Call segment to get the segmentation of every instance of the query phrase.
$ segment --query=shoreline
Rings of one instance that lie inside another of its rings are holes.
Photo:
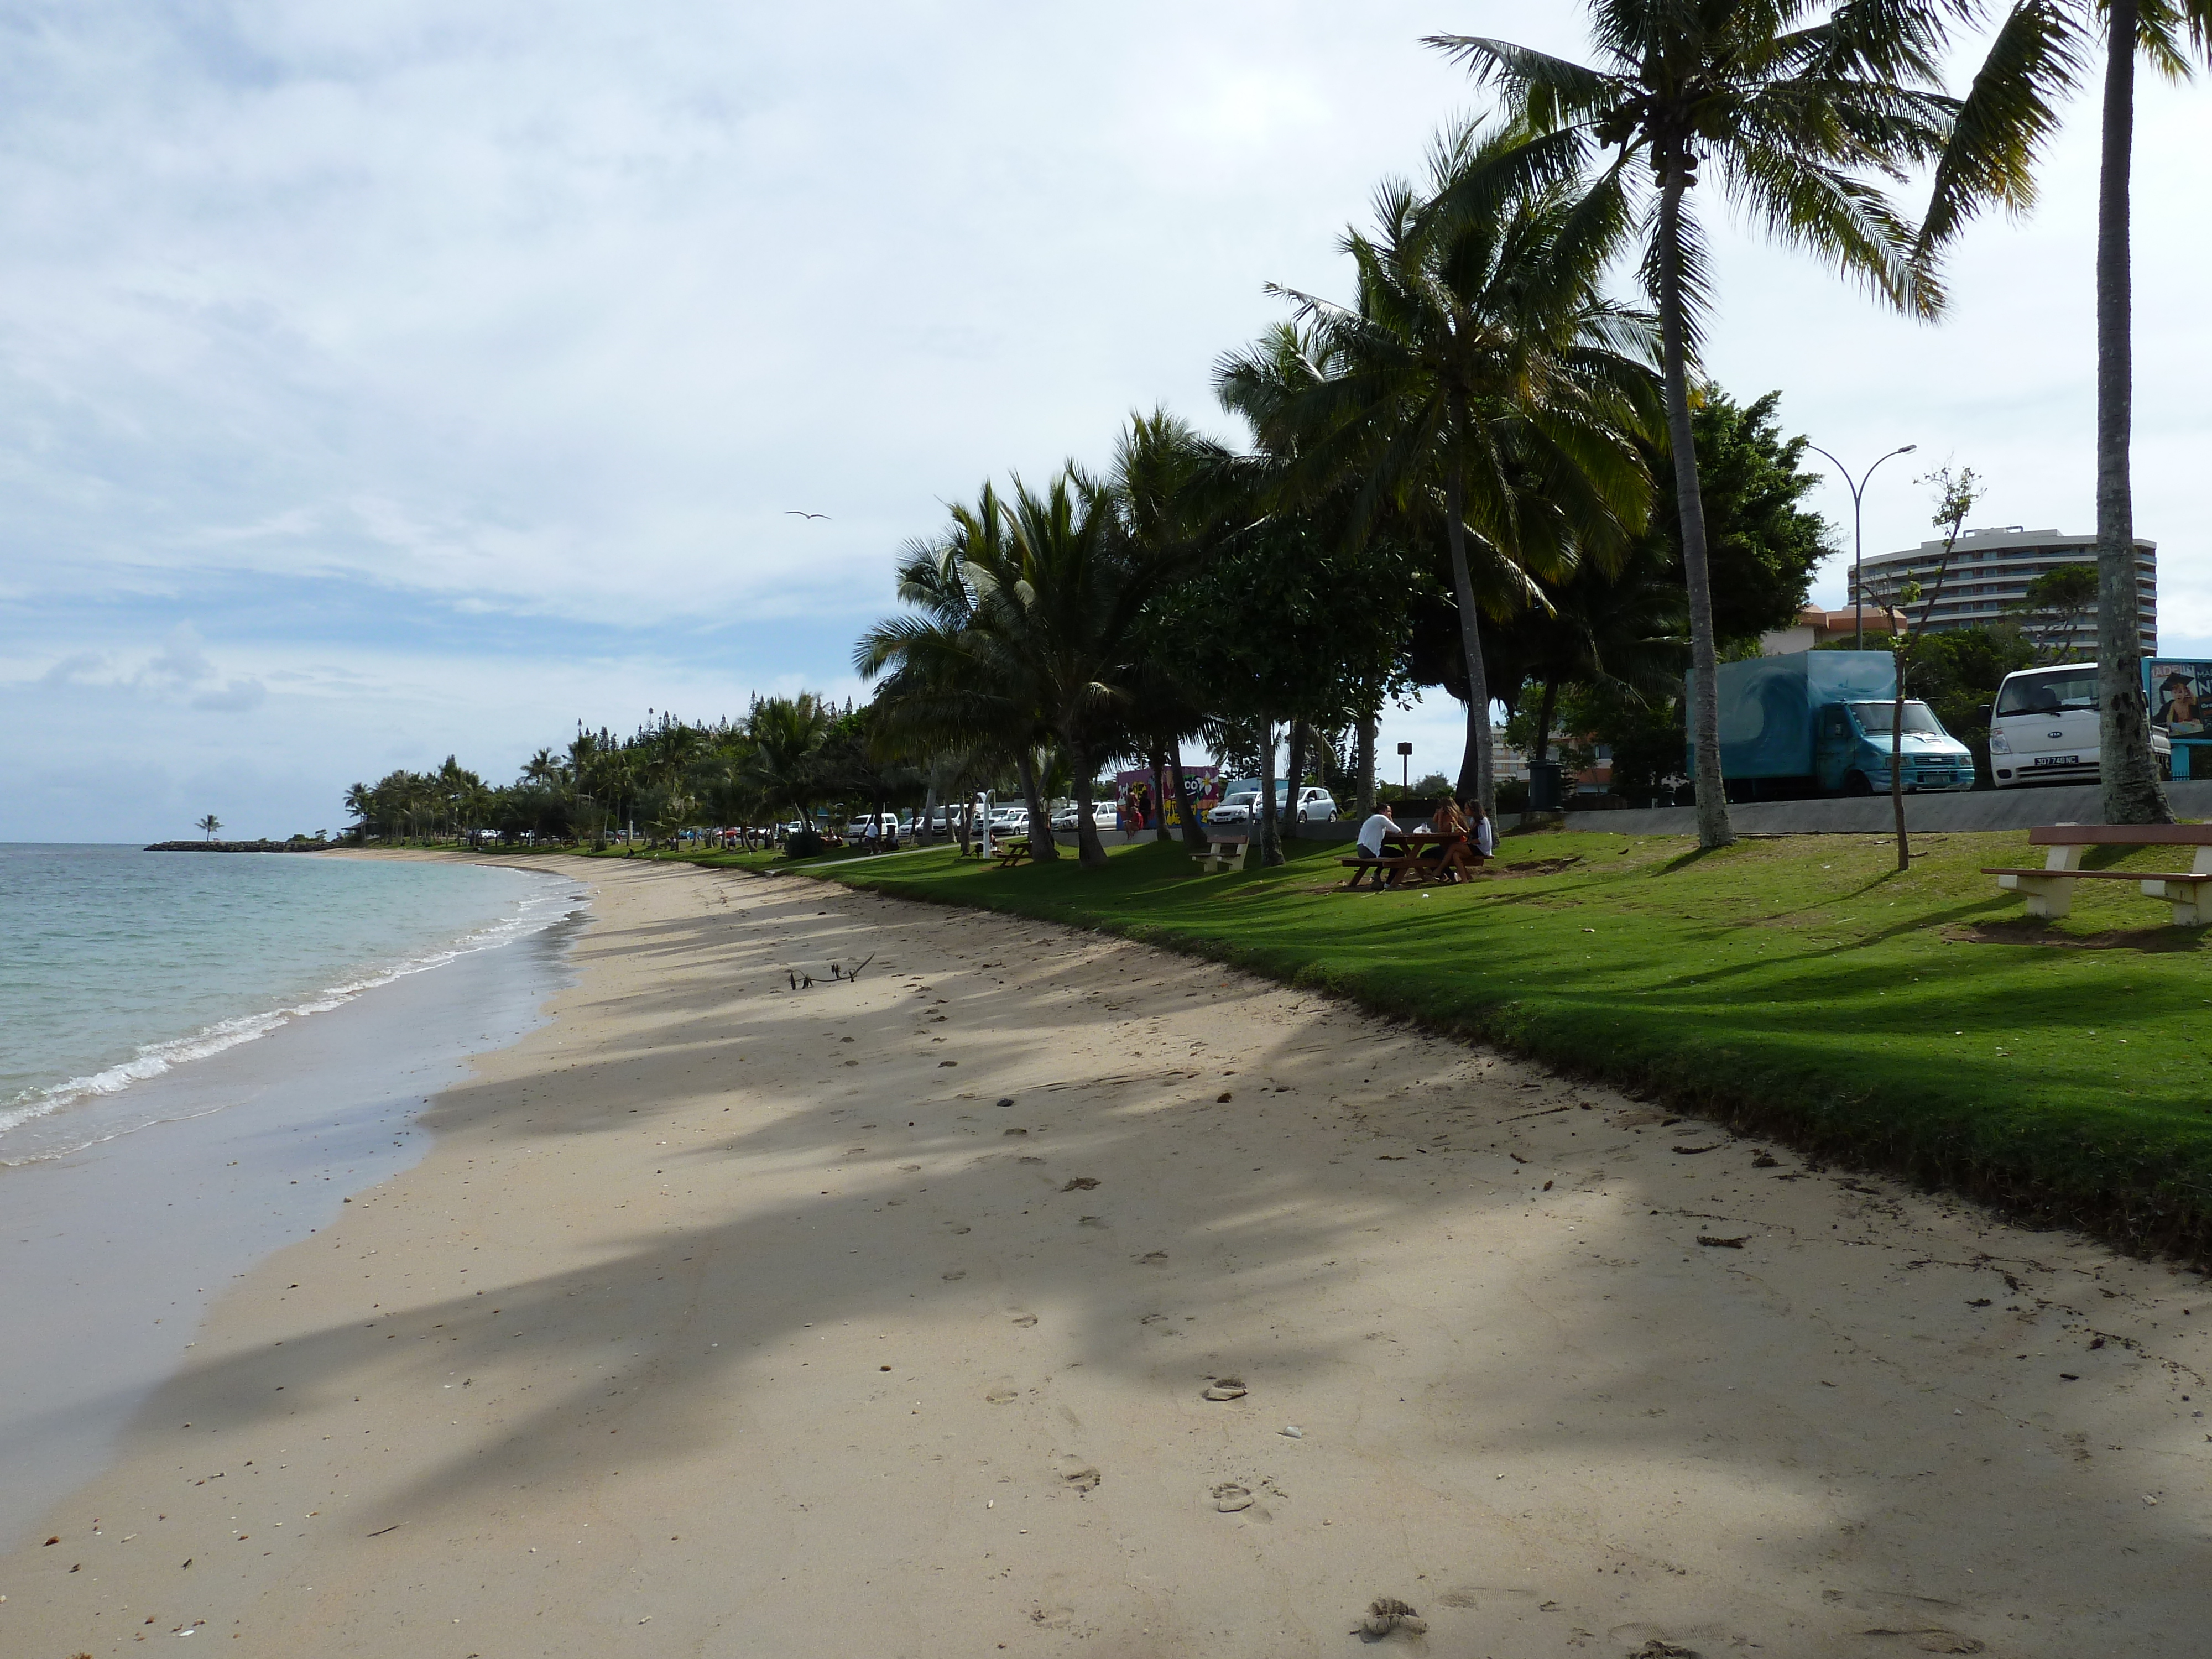
[[[0,1628],[11,1651],[115,1652],[137,1635],[197,1629],[244,1656],[750,1651],[805,1620],[836,1652],[1277,1656],[1340,1651],[1372,1597],[1416,1606],[1438,1648],[1510,1659],[1673,1645],[1809,1654],[2172,1652],[2205,1611],[2193,1566],[2212,1513],[2203,1392],[2212,1352],[2196,1279],[1880,1182],[1842,1178],[1539,1067],[1370,1018],[1337,1000],[1104,936],[825,887],[653,865],[578,862],[600,896],[551,1018],[433,1103],[430,1154],[239,1281],[101,1476],[48,1512],[57,1544],[0,1557]],[[820,971],[874,957],[857,984]]]
[[[18,1540],[49,1503],[96,1474],[146,1398],[184,1364],[206,1309],[229,1286],[275,1252],[323,1228],[353,1197],[417,1159],[426,1146],[414,1123],[440,1089],[465,1078],[477,1051],[511,1041],[544,1020],[538,1007],[562,978],[574,915],[427,965],[410,963],[309,1012],[274,1018],[252,1038],[179,1060],[52,1123],[66,1144],[0,1164],[8,1229],[0,1246],[0,1322],[11,1334],[0,1357],[0,1547]]]

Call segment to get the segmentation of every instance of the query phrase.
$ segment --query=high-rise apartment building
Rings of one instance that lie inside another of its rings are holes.
[[[1926,623],[1930,631],[1945,631],[1997,622],[2025,598],[2028,581],[2063,565],[2096,563],[2095,536],[2011,527],[1966,531],[1952,551],[1948,577]],[[1942,542],[1931,540],[1913,550],[1868,557],[1863,563],[1868,605],[1894,594],[1905,580],[1917,580],[1926,590],[1933,590],[1941,568]],[[2155,655],[2157,631],[2156,544],[2139,538],[2136,542],[2142,651]],[[2062,638],[2050,641],[2094,655],[2097,624],[2094,607]],[[1917,623],[1921,606],[1905,607]]]

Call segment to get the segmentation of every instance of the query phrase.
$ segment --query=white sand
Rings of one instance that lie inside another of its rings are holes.
[[[1403,1597],[1429,1624],[1389,1643],[1436,1655],[2172,1655],[2205,1650],[2211,1291],[2188,1275],[1779,1155],[1522,1065],[1382,1024],[1322,1000],[1115,940],[799,882],[592,862],[599,909],[557,1019],[440,1099],[434,1153],[240,1282],[109,1471],[52,1516],[58,1542],[0,1559],[0,1654],[57,1659],[195,1632],[233,1656],[968,1655],[1281,1656],[1348,1652],[1371,1597]],[[1200,1395],[1224,1374],[1249,1390],[1224,1403]],[[873,954],[857,986],[830,972]]]

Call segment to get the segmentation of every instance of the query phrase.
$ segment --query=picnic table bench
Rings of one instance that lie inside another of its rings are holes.
[[[1230,866],[1242,866],[1245,860],[1249,837],[1242,836],[1219,836],[1208,832],[1206,852],[1190,855],[1206,874],[1215,873]]]
[[[1002,869],[1013,867],[1030,855],[1030,840],[1026,836],[1000,838],[998,842],[994,867]]]
[[[2212,825],[2057,825],[2032,829],[2029,843],[2051,848],[2042,868],[1984,867],[1981,873],[1995,875],[2002,890],[2021,892],[2029,916],[2054,920],[2069,914],[2074,883],[2083,880],[2137,882],[2142,895],[2168,902],[2175,926],[2194,927],[2212,924]],[[2194,848],[2190,872],[2085,871],[2078,867],[2086,849],[2098,846]]]

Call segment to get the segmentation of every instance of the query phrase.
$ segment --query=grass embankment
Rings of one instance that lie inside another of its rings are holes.
[[[1757,841],[1703,856],[1681,839],[1577,834],[1509,838],[1498,880],[1382,896],[1337,892],[1339,846],[1302,844],[1279,870],[1200,876],[1179,848],[1145,844],[1115,851],[1105,872],[1082,872],[1072,860],[1005,871],[957,861],[948,850],[793,863],[768,854],[708,856],[694,862],[806,872],[903,896],[992,908],[1115,933],[1345,995],[1371,1009],[1481,1039],[1826,1153],[1867,1162],[2141,1247],[2212,1257],[2212,948],[2200,933],[2163,926],[2165,908],[2123,883],[2082,883],[2067,921],[2033,925],[1978,866],[2040,863],[2021,835],[1923,836],[1911,873],[1899,874],[1886,837],[1810,836]],[[2172,851],[2089,858],[2088,867],[2172,868]]]

